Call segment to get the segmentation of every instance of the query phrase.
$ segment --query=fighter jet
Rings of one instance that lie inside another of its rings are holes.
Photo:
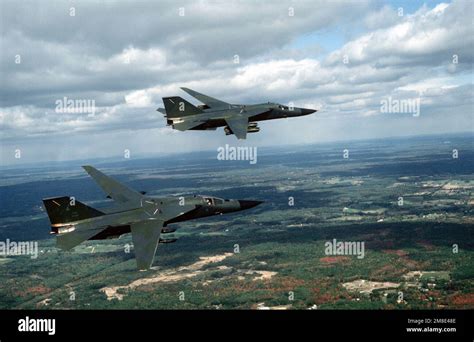
[[[190,130],[214,130],[219,127],[223,127],[227,136],[233,134],[239,139],[246,139],[247,133],[252,133],[261,131],[256,122],[260,121],[301,116],[311,114],[317,110],[304,108],[290,107],[272,102],[251,105],[231,104],[183,87],[182,90],[203,103],[202,105],[195,106],[179,96],[168,97],[164,97],[163,101],[165,108],[158,108],[157,110],[165,115],[168,125],[177,130],[183,131]]]
[[[176,228],[167,227],[169,224],[205,217],[230,213],[249,209],[259,205],[262,201],[244,200],[231,200],[208,196],[198,195],[182,197],[169,197],[161,198],[146,196],[144,192],[137,192],[109,177],[91,166],[82,166],[85,170],[101,188],[109,198],[113,200],[114,204],[106,208],[96,209],[79,202],[73,197],[66,196],[42,199],[51,223],[51,233],[57,237],[57,246],[64,250],[69,250],[87,240],[99,240],[117,238],[126,233],[131,233],[138,270],[146,270],[152,266],[156,250],[159,244],[176,242],[176,239],[165,238],[167,234],[175,232]]]

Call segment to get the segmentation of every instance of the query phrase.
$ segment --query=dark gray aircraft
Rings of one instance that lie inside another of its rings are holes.
[[[123,234],[131,232],[137,264],[140,270],[151,268],[157,247],[161,243],[172,243],[177,239],[166,239],[160,237],[177,230],[166,226],[173,223],[210,216],[236,212],[257,206],[262,201],[236,200],[221,199],[216,197],[198,195],[182,197],[172,197],[160,198],[145,196],[145,192],[138,192],[129,188],[104,174],[91,166],[82,166],[109,197],[114,200],[114,205],[106,208],[95,209],[67,196],[42,199],[51,223],[52,232],[57,238],[57,246],[62,249],[68,250],[87,240],[99,240],[119,237]]]
[[[238,139],[246,139],[247,133],[253,133],[261,130],[257,125],[258,121],[301,116],[314,113],[317,110],[304,108],[290,107],[275,103],[266,103],[250,105],[230,104],[216,99],[187,88],[180,88],[204,104],[195,106],[178,96],[170,97],[164,97],[163,101],[165,108],[156,109],[167,117],[167,124],[180,131],[193,130],[214,130],[218,127],[224,127],[225,135],[235,134]]]

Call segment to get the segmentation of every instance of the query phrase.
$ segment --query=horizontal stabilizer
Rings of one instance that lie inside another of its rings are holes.
[[[196,121],[188,120],[190,121],[185,121],[173,124],[173,128],[180,131],[185,131],[193,128],[202,124],[202,122],[200,121]]]
[[[71,232],[56,235],[56,242],[57,246],[63,250],[69,250],[73,248],[83,242],[100,233],[104,229],[100,228],[101,229],[85,230],[75,230]]]

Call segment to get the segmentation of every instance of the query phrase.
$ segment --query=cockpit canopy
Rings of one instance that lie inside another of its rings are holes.
[[[226,201],[229,201],[221,198],[216,197],[204,196],[203,199],[207,205],[212,206],[222,204]]]

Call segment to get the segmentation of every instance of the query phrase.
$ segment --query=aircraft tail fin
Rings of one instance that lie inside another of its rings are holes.
[[[179,96],[172,97],[167,97],[163,98],[163,102],[165,106],[167,118],[173,118],[186,116],[199,114],[203,113],[203,111]]]
[[[73,222],[85,219],[105,215],[100,211],[88,206],[68,196],[64,196],[60,197],[50,198],[43,199],[44,206],[46,209],[48,216],[53,228],[62,224]]]
[[[106,215],[98,210],[88,206],[68,196],[43,199],[44,206],[46,209],[51,225],[51,233],[56,235],[57,239],[57,246],[64,250],[68,250],[87,240],[100,232],[103,228],[95,229],[84,229],[85,227],[80,224],[74,224],[74,222],[90,218]]]

